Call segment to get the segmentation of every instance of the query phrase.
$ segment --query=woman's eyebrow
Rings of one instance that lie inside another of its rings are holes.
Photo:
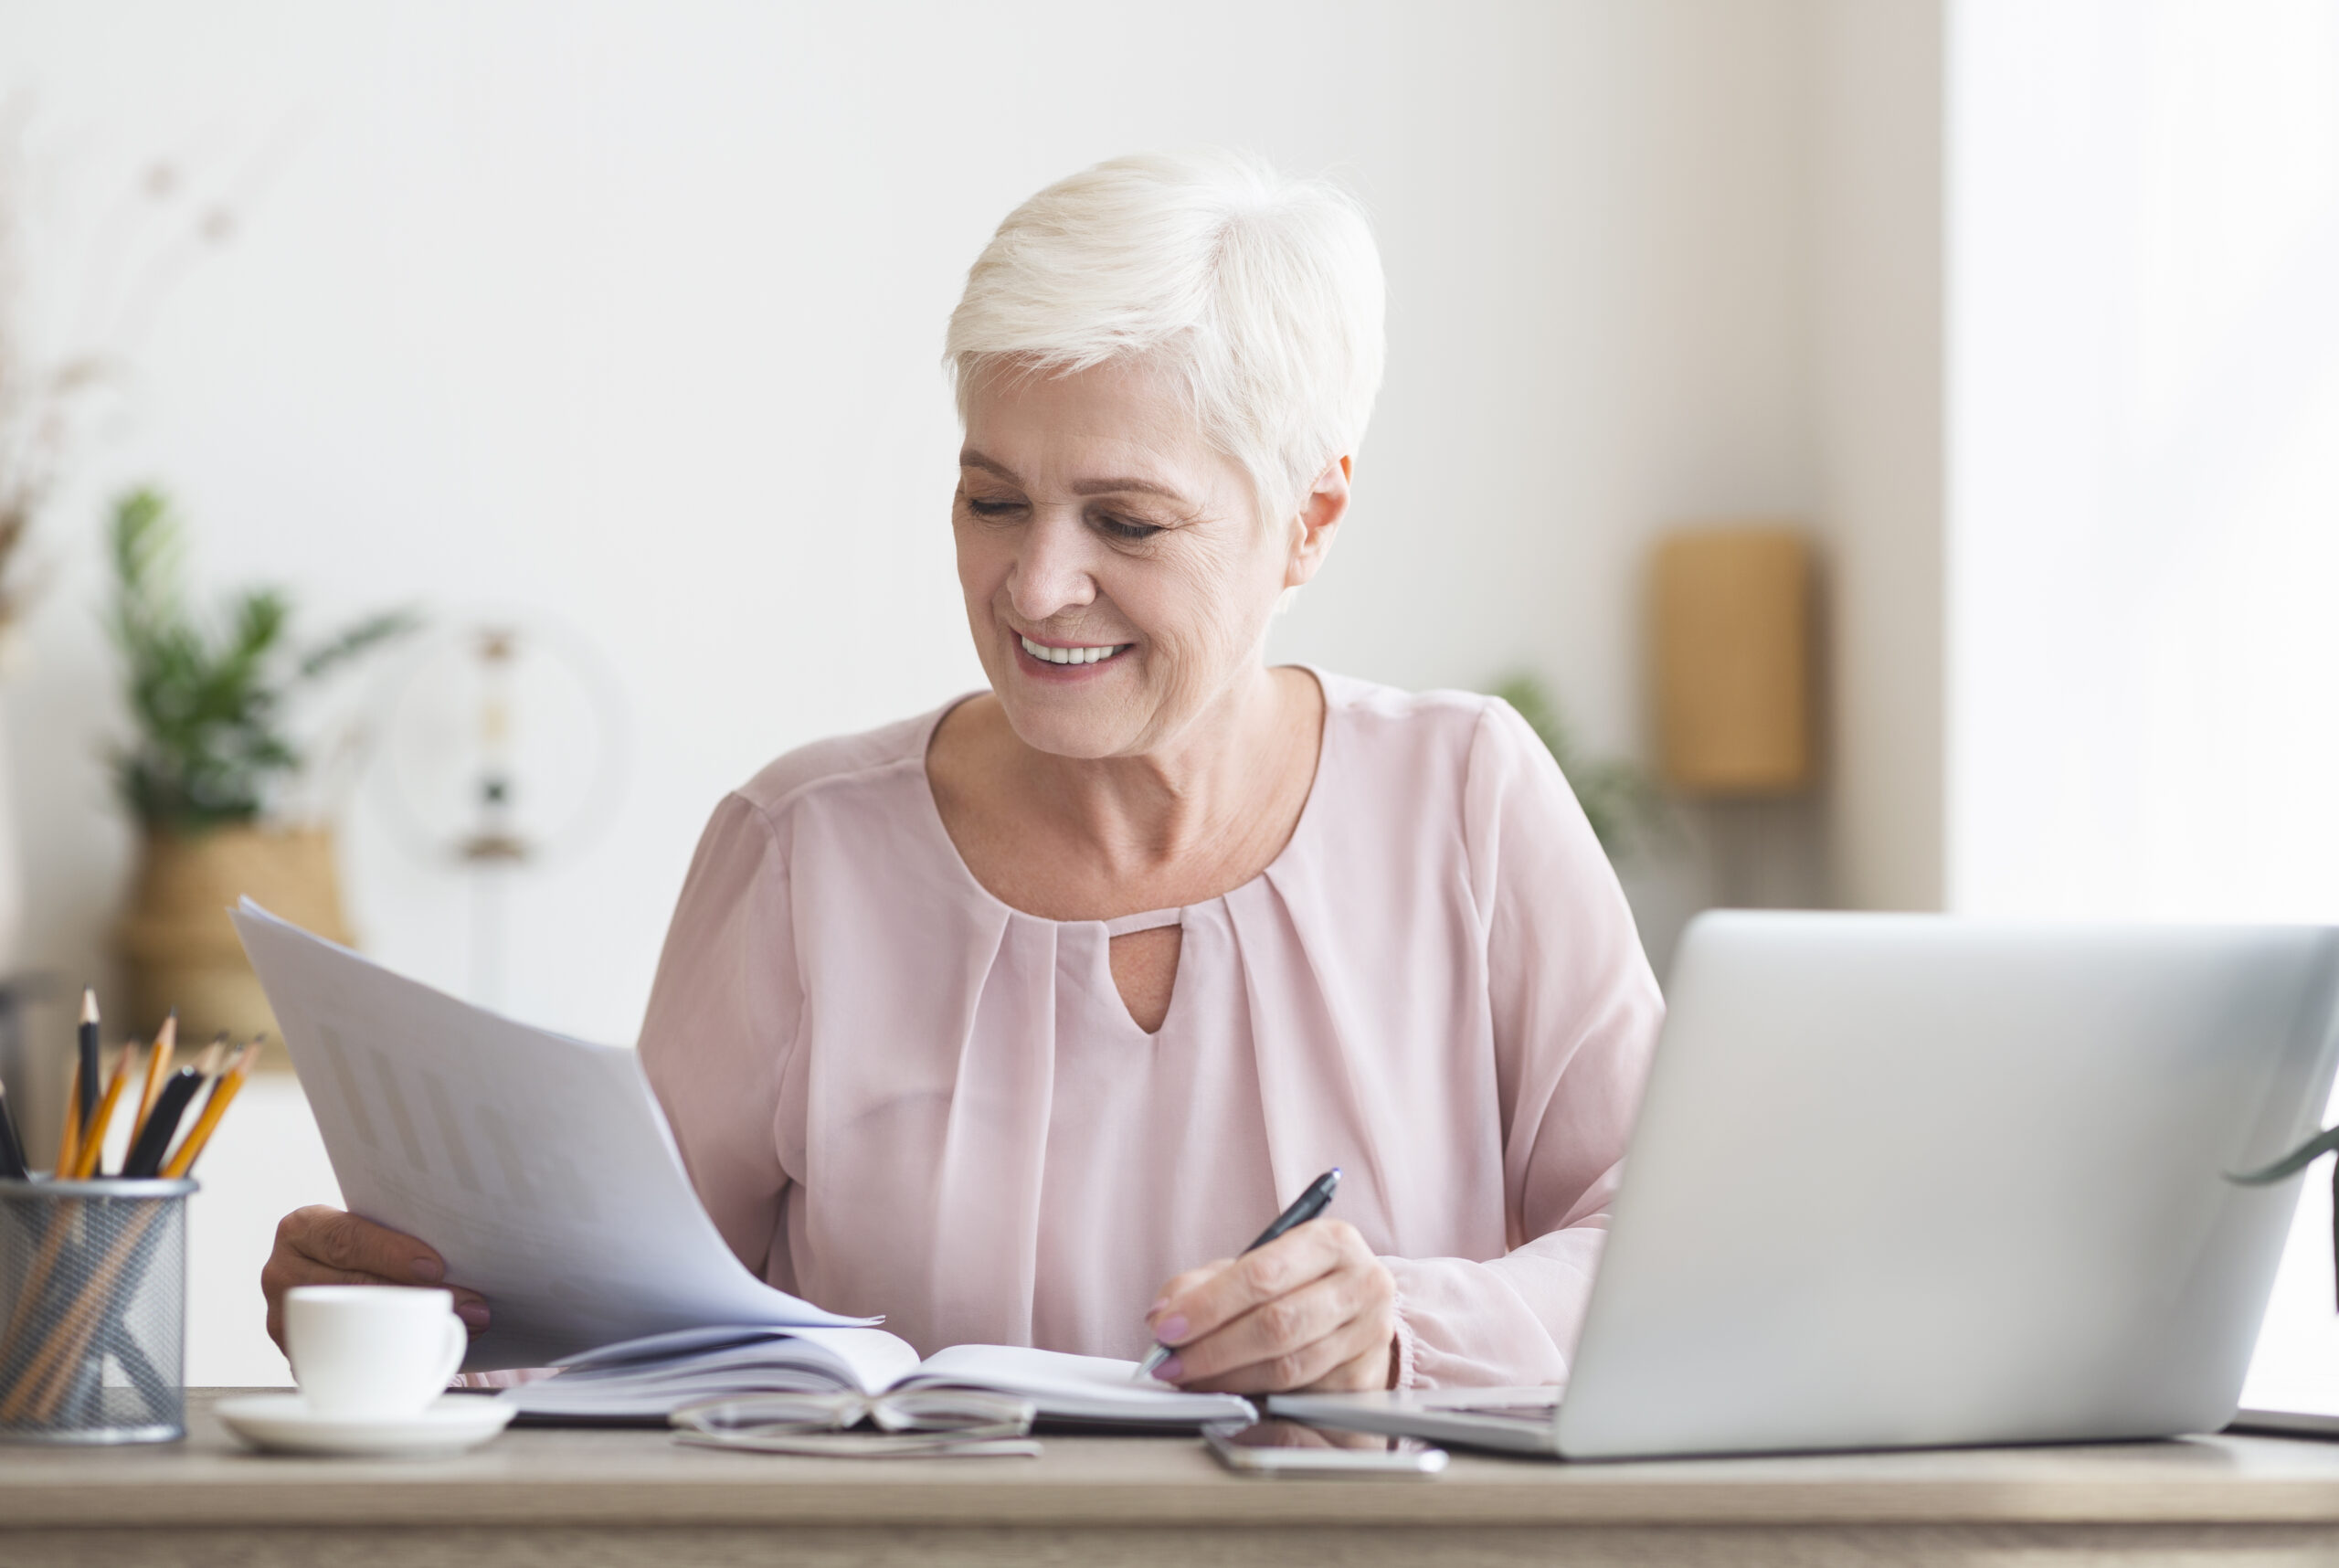
[[[1020,479],[1011,469],[971,448],[962,449],[959,460],[959,467],[981,470],[1009,482],[1020,482]]]
[[[1085,496],[1111,493],[1135,493],[1157,495],[1182,505],[1188,504],[1187,498],[1176,490],[1142,479],[1123,477],[1076,482],[1072,488],[1074,494]]]
[[[1133,477],[1112,477],[1077,482],[1072,487],[1073,493],[1083,496],[1133,493],[1157,495],[1182,505],[1191,504],[1187,497],[1175,489],[1144,479]],[[958,464],[963,468],[979,470],[1011,483],[1021,483],[1020,476],[1005,465],[971,448],[961,450]]]

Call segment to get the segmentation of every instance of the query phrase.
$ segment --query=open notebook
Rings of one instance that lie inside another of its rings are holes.
[[[970,1344],[949,1347],[920,1361],[912,1346],[883,1330],[862,1328],[767,1328],[746,1326],[678,1330],[618,1343],[566,1360],[556,1376],[511,1389],[501,1395],[526,1419],[552,1422],[664,1424],[672,1409],[693,1401],[767,1393],[858,1393],[878,1401],[935,1389],[976,1390],[1029,1399],[1043,1422],[1106,1425],[1195,1427],[1212,1421],[1254,1419],[1250,1402],[1233,1394],[1190,1393],[1135,1376],[1136,1362],[1017,1347]]]

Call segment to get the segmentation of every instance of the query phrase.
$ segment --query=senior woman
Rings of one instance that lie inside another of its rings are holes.
[[[1549,753],[1504,704],[1453,692],[1415,695],[1263,659],[1271,615],[1321,567],[1349,510],[1352,463],[1381,374],[1382,277],[1363,218],[1337,190],[1217,154],[1118,159],[1062,181],[1012,212],[972,269],[947,340],[965,433],[952,524],[968,621],[990,688],[916,717],[785,755],[718,805],[686,878],[640,1044],[697,1191],[728,1244],[762,1277],[840,1312],[879,1314],[921,1351],[979,1340],[1132,1358],[1158,1339],[1176,1351],[1160,1375],[1191,1388],[1245,1391],[1563,1381],[1661,1008],[1620,888]],[[288,1217],[266,1278],[273,1321],[283,1287],[314,1278],[438,1279],[428,1247],[328,1210]],[[1250,1234],[1332,1164],[1347,1173],[1332,1213],[1232,1262]]]

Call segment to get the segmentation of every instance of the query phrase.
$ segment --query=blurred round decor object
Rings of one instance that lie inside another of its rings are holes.
[[[138,876],[115,937],[131,992],[132,1011],[122,1022],[143,1038],[174,1008],[179,1012],[181,1041],[200,1044],[223,1030],[240,1040],[262,1033],[281,1039],[276,1022],[228,918],[228,909],[247,895],[270,911],[321,937],[346,945],[353,941],[343,910],[332,830],[321,826],[273,828],[235,825],[193,833],[152,827],[143,834]],[[263,1064],[287,1065],[281,1050],[264,1054]]]

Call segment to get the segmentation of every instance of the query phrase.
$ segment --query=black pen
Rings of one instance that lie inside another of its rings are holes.
[[[1337,1165],[1319,1177],[1243,1252],[1246,1255],[1275,1241],[1290,1230],[1317,1217],[1329,1202],[1342,1173]],[[1157,1344],[1138,1365],[1137,1377],[1148,1376],[1175,1352],[1172,1347]]]

